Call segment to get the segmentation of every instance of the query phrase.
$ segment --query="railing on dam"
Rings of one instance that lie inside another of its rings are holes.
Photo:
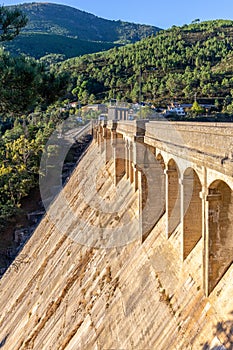
[[[176,122],[139,120],[122,122],[112,121],[103,121],[94,127],[94,138],[100,147],[106,162],[113,158],[115,170],[115,181],[116,185],[124,177],[131,183],[134,191],[138,191],[139,199],[140,228],[143,242],[164,213],[166,217],[166,234],[167,240],[178,228],[181,232],[181,259],[185,260],[196,246],[198,242],[202,239],[203,255],[203,287],[207,295],[214,289],[233,261],[233,237],[232,233],[233,223],[233,123]]]
[[[193,149],[199,150],[199,152],[206,152],[214,155],[221,156],[232,148],[233,152],[233,124],[225,123],[197,123],[167,122],[151,122],[146,124],[145,132],[145,136],[154,138],[166,143],[167,141],[175,143],[178,141],[181,142],[181,146],[187,147]]]
[[[226,123],[182,122],[156,121],[152,122],[144,121],[129,122],[119,122],[117,126],[117,132],[121,133],[124,135],[138,135],[139,129],[144,131],[144,137],[145,143],[155,147],[161,146],[164,150],[171,151],[179,156],[183,155],[184,156],[195,159],[195,157],[201,162],[206,165],[211,157],[210,163],[215,165],[219,169],[224,164],[228,164],[231,165],[225,168],[230,168],[229,173],[232,174],[233,158],[233,123]],[[111,126],[112,122],[108,122],[108,126]]]

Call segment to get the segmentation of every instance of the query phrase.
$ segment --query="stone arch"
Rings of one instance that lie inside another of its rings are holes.
[[[105,160],[106,164],[110,161],[112,157],[112,153],[111,138],[111,131],[106,127],[104,127],[103,130],[104,144],[105,156]]]
[[[142,146],[140,154],[142,156],[143,164],[142,168],[139,167],[140,173],[140,177],[139,186],[141,194],[140,197],[140,201],[141,221],[143,229],[142,232],[142,241],[144,241],[148,236],[152,229],[157,223],[160,219],[164,213],[164,203],[165,197],[163,188],[164,184],[161,183],[161,179],[164,183],[164,169],[165,165],[161,158],[162,165],[156,160],[155,155],[155,149],[151,147],[146,147]]]
[[[164,169],[162,170],[165,170],[165,162],[163,157],[161,153],[159,153],[158,155],[157,153],[156,160],[162,165],[160,166]]]
[[[125,169],[126,164],[125,157],[125,141],[122,134],[118,133],[112,135],[114,135],[114,137],[112,141],[113,152],[114,170],[114,182],[116,186],[119,182],[124,176],[126,172],[126,167]]]
[[[165,169],[165,162],[163,157],[160,152],[156,157],[156,159],[161,168],[162,172],[161,173],[161,181],[160,179],[161,185],[161,203],[162,213],[164,214],[166,210],[166,186]]]
[[[187,257],[198,242],[202,236],[202,201],[200,197],[200,193],[202,190],[202,186],[199,178],[196,172],[193,168],[187,168],[183,175],[183,180],[182,184],[183,188],[182,205],[182,212],[183,230],[183,234],[182,255],[184,260]]]
[[[126,139],[125,142],[125,169],[126,177],[128,180],[129,176],[129,147],[130,143],[128,139]]]
[[[101,153],[105,152],[104,151],[104,139],[103,134],[104,130],[103,132],[103,128],[100,124],[98,127],[98,146],[100,146]]]
[[[207,249],[208,269],[208,294],[211,292],[220,280],[231,264],[233,260],[233,236],[232,232],[233,218],[233,196],[231,188],[222,180],[216,180],[209,186],[207,199],[208,203],[208,245]]]
[[[134,157],[133,142],[130,142],[129,147],[129,178],[131,185],[134,181],[134,163],[133,161]]]
[[[180,222],[180,189],[179,182],[180,174],[179,169],[176,163],[173,159],[170,159],[167,166],[166,177],[166,202],[167,224],[167,237],[169,237],[179,224]]]

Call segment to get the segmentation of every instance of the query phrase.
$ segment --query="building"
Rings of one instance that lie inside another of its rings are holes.
[[[165,114],[173,114],[173,113],[179,116],[185,116],[186,114],[183,107],[179,104],[177,103],[172,103],[172,104],[168,106],[167,110],[165,110]]]
[[[127,103],[123,102],[118,102],[115,100],[111,100],[108,109],[108,120],[128,120],[129,107],[128,107]]]
[[[108,111],[108,120],[128,120],[128,107],[113,106],[109,106]]]
[[[90,111],[90,110],[98,112],[105,113],[107,112],[107,106],[104,104],[93,104],[89,105],[82,107],[82,110],[86,111]]]

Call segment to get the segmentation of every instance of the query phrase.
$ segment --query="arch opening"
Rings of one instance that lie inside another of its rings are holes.
[[[121,134],[116,133],[115,138],[112,143],[113,150],[114,168],[115,173],[114,176],[114,181],[116,186],[124,176],[126,172],[126,167],[125,169],[126,164],[125,157],[125,140],[123,139],[123,135]]]
[[[105,157],[105,160],[106,164],[110,161],[112,157],[112,153],[111,138],[111,131],[106,127],[105,126],[103,134],[104,140]]]
[[[160,182],[161,186],[161,210],[162,216],[165,213],[166,209],[166,179],[164,171],[165,171],[165,163],[164,159],[160,153],[159,153],[156,158],[157,161],[161,168],[161,178]]]
[[[169,238],[172,233],[180,223],[180,195],[179,176],[179,172],[178,167],[174,160],[172,159],[168,162],[168,167],[166,173],[167,175],[166,180],[167,182],[166,187],[167,191],[166,200],[167,224],[167,237]]]
[[[222,180],[216,180],[209,186],[207,199],[208,203],[208,230],[209,236],[207,253],[208,251],[208,293],[210,293],[218,283],[233,261],[233,236],[232,232],[233,216],[233,197],[231,188]]]
[[[146,239],[153,228],[158,222],[164,213],[165,211],[164,205],[165,201],[165,176],[164,172],[165,164],[162,158],[158,161],[155,157],[155,150],[153,147],[144,149],[144,153],[143,157],[144,167],[143,171],[140,172],[140,186],[142,195],[142,226],[143,224],[142,242]]]
[[[200,197],[200,193],[202,189],[202,186],[199,178],[196,172],[192,168],[188,168],[185,172],[183,178],[183,240],[183,259],[187,258],[187,257],[196,245],[202,236],[202,201]]]

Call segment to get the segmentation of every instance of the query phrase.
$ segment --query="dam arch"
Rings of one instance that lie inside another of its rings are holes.
[[[213,290],[233,261],[233,236],[232,232],[233,216],[233,194],[232,190],[227,183],[221,180],[216,180],[209,185],[207,198],[208,214],[207,221],[208,237],[206,251],[208,263],[208,294]]]
[[[103,137],[105,126],[112,131],[114,123],[115,133],[123,135],[125,155],[125,177],[132,186],[132,191],[137,192],[139,200],[139,225],[143,242],[150,233],[165,208],[165,218],[166,226],[164,230],[167,239],[175,232],[180,239],[179,246],[182,261],[189,257],[191,252],[195,255],[200,249],[201,253],[199,260],[202,266],[202,286],[207,296],[213,291],[231,264],[233,259],[232,239],[228,225],[232,227],[232,216],[233,163],[231,157],[226,157],[226,150],[232,149],[233,124],[225,123],[217,123],[173,122],[172,127],[180,137],[174,138],[168,131],[168,122],[160,121],[136,120],[134,121],[113,121],[101,122],[102,129],[97,136],[97,142]],[[213,219],[220,215],[217,229]],[[118,174],[119,178],[123,176],[123,172]],[[193,187],[190,191],[190,181]]]
[[[162,213],[165,213],[166,209],[166,180],[165,169],[166,167],[164,159],[161,153],[158,153],[156,157],[156,160],[160,166],[162,171],[161,173],[161,177],[160,181],[161,185],[161,201]]]
[[[185,171],[183,175],[183,179],[182,184],[183,188],[182,203],[182,215],[183,227],[182,231],[183,236],[182,249],[182,257],[184,261],[187,257],[194,248],[202,236],[202,201],[200,197],[200,193],[202,190],[202,185],[198,175],[193,168],[189,167]]]
[[[180,189],[179,182],[180,174],[178,166],[174,159],[170,159],[167,164],[166,175],[166,207],[167,223],[166,232],[167,238],[169,238],[180,222]]]

